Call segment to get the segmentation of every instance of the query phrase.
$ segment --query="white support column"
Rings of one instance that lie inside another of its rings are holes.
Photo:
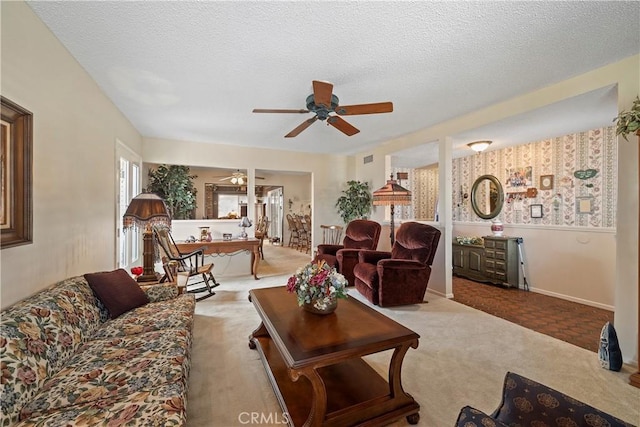
[[[452,227],[453,201],[452,176],[452,150],[453,142],[450,136],[439,138],[439,199],[438,203],[439,221],[440,226],[443,233],[441,237],[441,247],[444,251],[444,278],[445,288],[444,292],[447,298],[453,298],[452,279]]]
[[[247,168],[247,216],[254,224],[247,232],[251,237],[255,237],[255,205],[256,201],[255,192],[255,168]]]

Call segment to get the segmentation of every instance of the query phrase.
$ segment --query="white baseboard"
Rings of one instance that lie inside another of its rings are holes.
[[[529,289],[530,291],[557,298],[582,304],[614,312],[615,311],[613,306],[599,303],[558,293],[536,288],[531,286]],[[427,292],[444,298],[451,299],[454,297],[454,293],[445,293],[435,290],[428,288]],[[523,285],[520,285],[519,289],[523,289]]]
[[[426,292],[431,293],[435,295],[449,299],[453,298],[453,293],[445,293],[434,290],[428,288]]]
[[[615,310],[614,306],[599,303],[583,299],[565,295],[554,292],[548,291],[543,289],[539,289],[534,287],[530,287],[530,291],[553,297],[570,301],[602,309],[614,312]]]

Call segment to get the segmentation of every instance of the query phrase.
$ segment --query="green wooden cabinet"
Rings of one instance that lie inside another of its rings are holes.
[[[515,287],[519,287],[519,257],[516,237],[484,236],[484,245],[464,245],[453,242],[453,274],[462,277],[477,281],[488,282],[501,285]]]
[[[454,243],[453,246],[453,274],[475,280],[484,281],[485,277],[484,270],[485,257],[484,252],[484,247],[475,245],[465,245]]]

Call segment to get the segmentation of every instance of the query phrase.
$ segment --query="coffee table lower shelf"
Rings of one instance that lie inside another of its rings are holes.
[[[419,404],[408,395],[403,399],[391,397],[389,383],[361,358],[350,359],[331,365],[319,367],[317,371],[325,386],[327,401],[324,419],[309,419],[315,397],[311,382],[302,374],[295,382],[289,375],[289,371],[280,353],[269,336],[252,336],[250,346],[257,349],[282,410],[291,426],[383,426],[405,416],[410,424],[416,424],[419,419]]]

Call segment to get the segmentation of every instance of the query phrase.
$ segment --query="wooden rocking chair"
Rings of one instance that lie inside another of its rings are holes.
[[[154,231],[155,238],[162,253],[162,260],[165,265],[171,261],[178,262],[177,272],[184,272],[188,274],[188,278],[197,277],[201,277],[202,280],[191,282],[187,282],[186,292],[198,294],[206,291],[205,295],[196,297],[197,302],[216,294],[212,289],[220,285],[215,279],[212,273],[213,263],[204,264],[204,250],[201,248],[189,253],[183,253],[179,251],[168,229],[156,227]],[[170,277],[170,270],[165,268],[165,274],[160,281],[176,281],[177,277]],[[192,289],[191,287],[195,285],[201,285]]]

